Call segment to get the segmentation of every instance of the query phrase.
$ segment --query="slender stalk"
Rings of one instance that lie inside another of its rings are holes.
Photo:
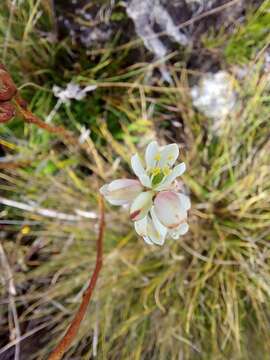
[[[15,108],[16,106],[17,113],[21,115],[24,121],[34,124],[40,128],[49,132],[60,136],[73,145],[77,145],[84,149],[87,152],[89,152],[87,145],[81,144],[75,136],[63,127],[51,125],[43,121],[29,110],[28,110],[26,102],[21,98],[11,77],[2,64],[0,62],[0,122],[7,122],[13,118],[15,114]],[[81,304],[75,315],[63,338],[50,355],[49,360],[59,360],[69,348],[77,334],[88,307],[93,292],[96,285],[99,273],[102,267],[103,249],[103,242],[105,223],[104,201],[102,196],[100,194],[99,201],[99,212],[100,216],[99,225],[99,232],[97,240],[97,251],[95,268],[87,288],[83,296]]]
[[[103,243],[105,223],[104,202],[102,196],[100,196],[99,201],[99,210],[100,214],[99,227],[99,232],[97,242],[97,251],[95,268],[89,283],[88,287],[85,292],[83,296],[81,304],[66,333],[63,338],[56,347],[50,355],[48,360],[60,360],[64,354],[70,347],[77,334],[88,307],[90,301],[98,278],[99,273],[102,267],[103,249]]]
[[[40,118],[35,115],[29,110],[28,109],[23,107],[18,97],[15,97],[15,103],[16,103],[19,114],[21,114],[25,121],[29,123],[34,124],[40,128],[49,132],[50,133],[62,136],[63,137],[70,143],[74,145],[78,143],[77,139],[67,130],[63,127],[59,126],[54,126],[44,122]]]

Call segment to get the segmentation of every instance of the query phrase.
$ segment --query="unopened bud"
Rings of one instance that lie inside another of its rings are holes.
[[[15,116],[16,112],[14,106],[9,102],[0,102],[0,123],[4,123],[9,121],[10,120]]]
[[[0,101],[6,101],[11,100],[16,93],[17,91],[17,89],[13,81],[8,73],[2,68],[0,68]]]

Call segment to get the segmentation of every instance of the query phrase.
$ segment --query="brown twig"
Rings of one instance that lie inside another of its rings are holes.
[[[98,277],[100,271],[102,266],[103,250],[103,242],[105,223],[104,202],[102,196],[100,196],[99,201],[99,210],[100,214],[99,227],[99,232],[97,242],[97,251],[95,268],[89,283],[88,287],[85,292],[80,306],[65,335],[50,355],[48,360],[60,360],[64,354],[68,349],[72,343],[78,332],[81,323],[84,317],[97,281]]]

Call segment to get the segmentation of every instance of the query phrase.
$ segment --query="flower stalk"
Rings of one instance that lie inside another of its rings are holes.
[[[48,360],[60,360],[64,354],[70,347],[78,332],[82,321],[85,315],[95,287],[96,285],[99,274],[102,267],[103,257],[103,243],[105,224],[105,216],[103,196],[100,196],[99,201],[99,211],[100,215],[99,226],[99,232],[97,242],[97,251],[95,268],[90,280],[88,287],[85,292],[83,296],[81,304],[66,333],[63,338],[56,347],[50,355]]]
[[[85,145],[80,143],[74,135],[64,128],[60,126],[53,126],[43,121],[28,109],[26,101],[21,98],[17,88],[5,67],[5,66],[0,63],[0,123],[5,123],[13,119],[14,115],[20,115],[25,122],[33,124],[50,133],[60,136],[73,145],[77,145],[84,149],[87,153],[89,150]],[[105,213],[103,196],[99,195],[99,212],[100,216],[99,225],[99,231],[97,241],[97,248],[95,268],[93,273],[90,279],[89,284],[83,296],[82,301],[66,333],[49,357],[49,360],[60,360],[71,345],[77,334],[88,307],[99,276],[100,271],[102,267],[103,255],[103,242],[105,226]]]

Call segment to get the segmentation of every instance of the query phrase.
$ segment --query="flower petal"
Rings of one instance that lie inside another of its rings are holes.
[[[155,245],[153,243],[148,236],[144,236],[146,237],[143,237],[144,241],[149,245]]]
[[[149,240],[158,245],[163,245],[165,241],[165,239],[167,232],[167,228],[165,233],[163,230],[164,228],[162,224],[160,228],[157,223],[153,223],[155,222],[149,217],[148,218],[147,229],[147,233]]]
[[[146,216],[140,220],[134,222],[135,231],[136,231],[139,236],[146,237],[147,235],[147,216]]]
[[[149,245],[153,245],[153,243],[150,239],[147,233],[148,216],[146,216],[142,219],[134,222],[134,226],[136,231],[138,235],[143,237],[144,241]]]
[[[137,221],[145,217],[150,209],[152,205],[152,200],[154,193],[151,191],[146,191],[148,192],[143,192],[138,195],[135,199],[131,205],[130,212],[130,216],[131,220],[136,221]]]
[[[176,178],[180,176],[185,172],[186,168],[186,166],[184,162],[181,163],[173,168],[172,172],[167,176],[164,179],[157,187],[156,190],[160,191],[168,189],[168,188]]]
[[[156,197],[154,203],[154,209],[157,216],[159,220],[162,224],[168,228],[173,229],[177,227],[187,219],[187,213],[182,206],[180,200],[179,196],[176,192],[170,191],[161,191]]]
[[[134,179],[118,179],[113,181],[109,184],[104,185],[100,189],[101,194],[105,197],[107,201],[113,205],[121,205],[128,204],[134,200],[141,192],[143,189],[140,182]]]
[[[181,224],[179,224],[181,225],[177,228],[169,231],[169,235],[174,239],[177,239],[182,235],[186,234],[189,228],[188,224],[186,222]]]
[[[145,159],[147,170],[148,170],[155,167],[155,164],[157,160],[156,157],[158,153],[158,145],[156,141],[152,141],[147,147],[145,153]]]
[[[135,220],[134,226],[137,233],[144,238],[144,241],[148,244],[154,245],[152,244],[154,243],[159,245],[163,245],[167,234],[167,228],[162,225],[159,221],[156,215],[155,215],[153,207],[152,206],[151,213],[151,217],[147,215],[143,219],[136,221]]]
[[[146,172],[138,155],[139,154],[136,154],[131,157],[131,166],[136,176],[138,177],[142,184],[143,185],[146,187],[151,187],[151,182],[149,177]]]
[[[185,212],[186,211],[188,210],[192,207],[191,206],[190,198],[182,193],[178,193],[179,198],[180,200],[181,206]]]
[[[164,244],[168,229],[167,231],[167,228],[163,225],[162,225],[154,211],[154,207],[152,207],[150,211],[152,219],[152,223],[155,230],[155,231],[149,234],[150,238],[155,244],[162,245]]]
[[[178,145],[174,143],[175,144],[171,144],[164,146],[160,153],[160,157],[159,166],[162,168],[168,166],[168,167],[172,167],[178,157],[179,153],[179,149]]]

